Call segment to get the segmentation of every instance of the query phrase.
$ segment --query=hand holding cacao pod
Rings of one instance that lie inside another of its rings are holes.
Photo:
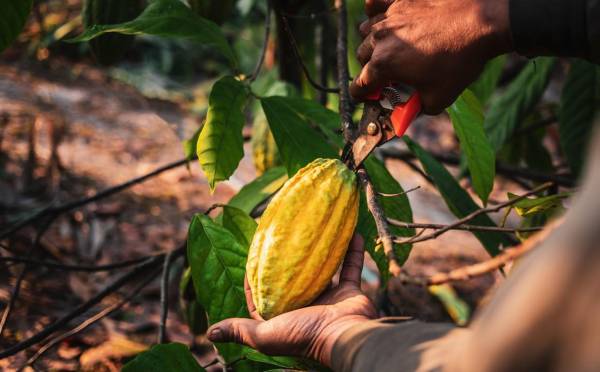
[[[343,259],[357,223],[359,196],[356,175],[340,161],[333,159],[317,159],[300,170],[288,181],[273,199],[262,216],[250,247],[246,269],[247,279],[252,292],[253,301],[259,314],[265,319],[269,319],[280,314],[306,306],[315,300],[328,285]]]

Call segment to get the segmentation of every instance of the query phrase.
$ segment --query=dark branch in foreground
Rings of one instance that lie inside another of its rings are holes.
[[[165,258],[164,254],[153,257],[136,266],[132,271],[122,276],[90,299],[78,306],[70,312],[31,337],[20,342],[0,352],[0,359],[2,359],[15,354],[42,341],[55,332],[62,328],[75,318],[84,313],[102,301],[106,297],[122,287],[138,276],[149,271],[158,268]],[[183,255],[186,249],[185,245],[173,251],[173,259]]]
[[[260,73],[262,67],[264,63],[264,61],[268,47],[271,27],[271,11],[272,13],[271,5],[271,1],[267,1],[267,6],[265,20],[265,28],[264,39],[261,53],[258,60],[254,70],[252,74],[248,78],[249,81],[252,82],[257,78]]]
[[[336,0],[335,5],[338,11],[338,33],[336,49],[337,57],[338,82],[340,95],[339,100],[339,110],[342,120],[342,128],[346,142],[349,142],[355,138],[354,134],[356,127],[352,118],[352,105],[349,91],[348,82],[350,79],[349,74],[347,36],[347,9],[345,0]]]
[[[472,225],[463,224],[458,226],[452,227],[451,230],[477,231],[488,232],[520,233],[538,232],[544,228],[542,227],[516,228]],[[392,225],[405,228],[411,228],[433,229],[438,230],[450,226],[446,224],[424,223],[410,223],[399,221],[394,219],[388,218],[388,222]]]
[[[158,334],[157,343],[160,344],[164,343],[166,338],[166,325],[168,314],[168,308],[169,304],[168,297],[168,289],[169,275],[171,267],[172,259],[172,250],[166,254],[164,261],[162,272],[161,283],[161,292],[160,296],[161,312],[159,326],[159,330]]]
[[[0,262],[5,262],[26,263],[30,265],[47,267],[47,268],[65,271],[95,272],[108,271],[129,267],[140,263],[150,258],[152,256],[146,256],[141,258],[119,262],[117,263],[101,265],[88,265],[64,264],[59,262],[45,261],[27,258],[28,257],[14,256],[9,257],[0,257]]]

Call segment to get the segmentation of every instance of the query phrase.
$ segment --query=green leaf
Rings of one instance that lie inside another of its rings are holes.
[[[214,47],[227,58],[232,66],[237,66],[236,57],[219,26],[213,22],[197,15],[179,0],[153,0],[137,18],[131,21],[112,25],[97,25],[87,29],[80,35],[69,41],[74,42],[88,41],[105,33],[113,32],[132,35],[145,34],[171,38],[180,38],[189,40]]]
[[[323,370],[323,367],[319,363],[306,359],[299,358],[293,357],[271,356],[267,356],[254,350],[250,349],[244,355],[249,359],[258,362],[270,364],[274,366],[288,369],[307,370],[315,371],[316,370]]]
[[[465,326],[468,322],[471,314],[468,304],[459,297],[452,286],[448,284],[443,284],[441,285],[433,285],[428,287],[429,292],[433,295],[437,297],[455,323],[460,326]]]
[[[509,86],[503,94],[492,101],[486,116],[484,125],[487,136],[493,148],[496,152],[512,137],[515,131],[520,125],[523,119],[531,112],[542,96],[547,86],[556,62],[556,58],[541,57],[529,62],[527,66],[522,70],[518,76]]]
[[[191,159],[195,158],[198,139],[202,129],[202,126],[195,131],[195,132],[192,137],[188,139],[183,141],[182,143],[184,154],[184,156],[189,160],[193,160]]]
[[[597,110],[596,103],[600,98],[596,89],[596,82],[600,77],[600,68],[588,62],[574,59],[563,89],[559,114],[559,124],[560,142],[570,168],[575,175],[579,175],[583,167],[594,123],[595,114]]]
[[[238,208],[248,214],[259,204],[282,187],[288,178],[286,170],[283,166],[270,169],[253,181],[247,184],[235,195],[229,201],[228,205]]]
[[[239,243],[243,245],[244,247],[249,248],[250,245],[257,227],[257,223],[245,212],[238,208],[227,205],[223,206],[222,225],[234,235]]]
[[[187,253],[192,272],[192,278],[197,293],[197,297],[208,313],[209,322],[213,324],[227,318],[236,317],[248,317],[243,284],[247,254],[247,248],[242,245],[230,231],[212,221],[209,217],[202,215],[196,215],[189,227]],[[230,361],[243,354],[243,346],[232,344],[218,344],[217,347],[226,360]]]
[[[149,350],[139,354],[132,360],[123,366],[122,372],[162,372],[167,371],[190,372],[199,372],[206,371],[198,363],[186,345],[179,343],[157,344]]]
[[[274,96],[272,97],[261,98],[261,103],[281,156],[283,162],[287,169],[290,176],[294,174],[301,168],[316,158],[320,157],[327,158],[336,158],[337,154],[333,147],[313,128],[303,115],[295,110],[289,103],[290,98]]]
[[[215,83],[210,94],[208,110],[205,123],[198,138],[197,149],[198,159],[213,191],[217,182],[229,179],[237,167],[244,154],[242,129],[244,124],[244,116],[242,110],[248,98],[248,92],[243,84],[231,76],[226,76]]]
[[[513,207],[519,216],[524,217],[547,212],[558,207],[562,208],[562,200],[571,196],[571,193],[561,193],[558,194],[542,197],[522,199],[514,204]],[[508,192],[508,197],[511,201],[519,196]]]
[[[479,209],[480,208],[447,170],[447,169],[436,160],[426,151],[405,135],[403,138],[407,144],[410,150],[420,161],[425,171],[437,187],[443,198],[450,210],[456,217],[461,218]],[[506,247],[510,245],[510,241],[503,233],[487,232],[472,232],[492,256],[498,255],[500,246]],[[496,226],[492,220],[486,215],[481,215],[472,220],[472,224],[486,226]]]
[[[485,106],[496,88],[504,67],[506,63],[507,57],[506,55],[500,55],[487,63],[481,75],[469,88],[483,105]]]
[[[17,37],[23,28],[30,12],[32,8],[33,0],[7,0],[2,2],[2,11],[0,17],[0,53],[11,44]]]
[[[483,125],[484,119],[483,110],[480,103],[472,92],[465,90],[452,106],[447,110],[451,119],[455,132],[459,138],[461,149],[465,156],[467,164],[472,180],[473,188],[484,204],[486,204],[489,195],[493,187],[495,175],[495,154],[484,132]]]

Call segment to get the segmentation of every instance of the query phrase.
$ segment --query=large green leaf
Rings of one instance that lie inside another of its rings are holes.
[[[551,74],[556,63],[556,59],[547,57],[540,57],[529,62],[527,66],[522,70],[518,76],[509,86],[503,94],[492,101],[486,116],[484,125],[487,136],[492,146],[496,152],[512,137],[515,131],[520,125],[523,119],[531,112],[542,96],[550,79]]]
[[[180,38],[190,40],[214,47],[229,60],[233,67],[237,64],[235,55],[218,25],[211,21],[203,18],[196,14],[179,0],[153,0],[139,17],[131,21],[112,25],[97,25],[85,30],[81,35],[70,41],[88,41],[103,34],[111,32],[134,35],[145,34],[171,38]]]
[[[226,76],[215,83],[210,94],[208,110],[205,123],[198,138],[197,149],[198,159],[208,179],[210,186],[213,190],[217,182],[226,180],[233,174],[244,154],[242,129],[244,124],[244,116],[242,110],[248,98],[248,91],[242,83],[230,76]]]
[[[455,132],[459,138],[461,149],[465,157],[472,181],[473,188],[484,204],[486,204],[489,195],[493,187],[495,175],[495,154],[485,134],[483,126],[484,120],[483,109],[480,103],[472,92],[465,90],[452,106],[447,109],[450,116]]]
[[[228,204],[228,205],[239,208],[241,210],[249,214],[255,207],[281,188],[288,178],[285,167],[281,166],[279,167],[271,168],[251,182],[245,185],[236,195],[232,197]]]
[[[30,12],[32,8],[32,0],[6,0],[1,3],[0,22],[0,53],[13,42],[19,34],[23,28]]]
[[[243,284],[247,254],[247,248],[242,245],[230,231],[212,221],[209,217],[202,215],[196,215],[189,227],[187,253],[192,272],[192,279],[197,292],[197,297],[208,313],[209,322],[213,324],[224,319],[232,317],[248,317]],[[219,352],[229,361],[243,354],[242,346],[233,344],[218,344]]]
[[[337,157],[336,152],[314,128],[312,128],[309,122],[288,103],[290,99],[285,97],[274,96],[272,97],[261,98],[261,103],[281,156],[283,162],[287,169],[290,176],[294,174],[301,168],[316,158],[320,157],[329,158],[333,158]]]
[[[243,245],[244,247],[249,248],[253,237],[257,227],[257,223],[245,212],[233,206],[225,205],[227,206],[223,206],[222,225],[234,235],[239,243]]]
[[[596,101],[600,99],[597,95],[596,82],[600,77],[600,67],[582,60],[574,60],[563,89],[559,114],[559,128],[561,145],[566,156],[569,165],[574,175],[579,175],[583,167],[589,141],[593,127],[595,114],[597,110]]]
[[[149,350],[139,354],[132,360],[123,366],[122,372],[163,372],[167,371],[190,372],[199,372],[206,371],[198,363],[186,345],[179,343],[157,344]]]
[[[410,150],[420,161],[425,171],[435,184],[450,210],[456,217],[461,218],[479,209],[479,207],[442,164],[441,164],[430,154],[405,135],[404,139]],[[506,247],[510,245],[510,241],[503,233],[485,232],[472,232],[491,255],[494,256],[499,253],[499,247],[502,246]],[[496,226],[492,220],[486,215],[481,215],[472,220],[472,224],[486,226]]]
[[[503,69],[506,63],[507,57],[506,55],[500,55],[487,63],[481,75],[469,88],[475,95],[483,106],[487,104],[489,99],[492,95],[497,86],[499,80],[502,74]]]

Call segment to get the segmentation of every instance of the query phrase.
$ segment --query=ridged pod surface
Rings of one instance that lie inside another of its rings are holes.
[[[251,143],[252,141],[253,160],[258,175],[262,174],[269,169],[281,165],[281,161],[279,156],[279,152],[273,136],[271,132],[264,114],[257,116],[254,122]]]
[[[96,25],[103,25],[123,23],[135,19],[142,12],[145,6],[145,0],[86,0],[83,11],[83,23],[86,28],[90,28]],[[95,58],[100,64],[109,65],[119,61],[127,51],[134,41],[134,36],[115,33],[108,33],[92,39],[89,43],[91,51]]]
[[[335,159],[317,159],[300,170],[287,182],[269,204],[262,216],[250,247],[246,269],[247,278],[252,291],[253,300],[259,314],[265,319],[308,305],[327,287],[343,259],[357,223],[359,200],[359,193],[355,174],[340,161]]]

